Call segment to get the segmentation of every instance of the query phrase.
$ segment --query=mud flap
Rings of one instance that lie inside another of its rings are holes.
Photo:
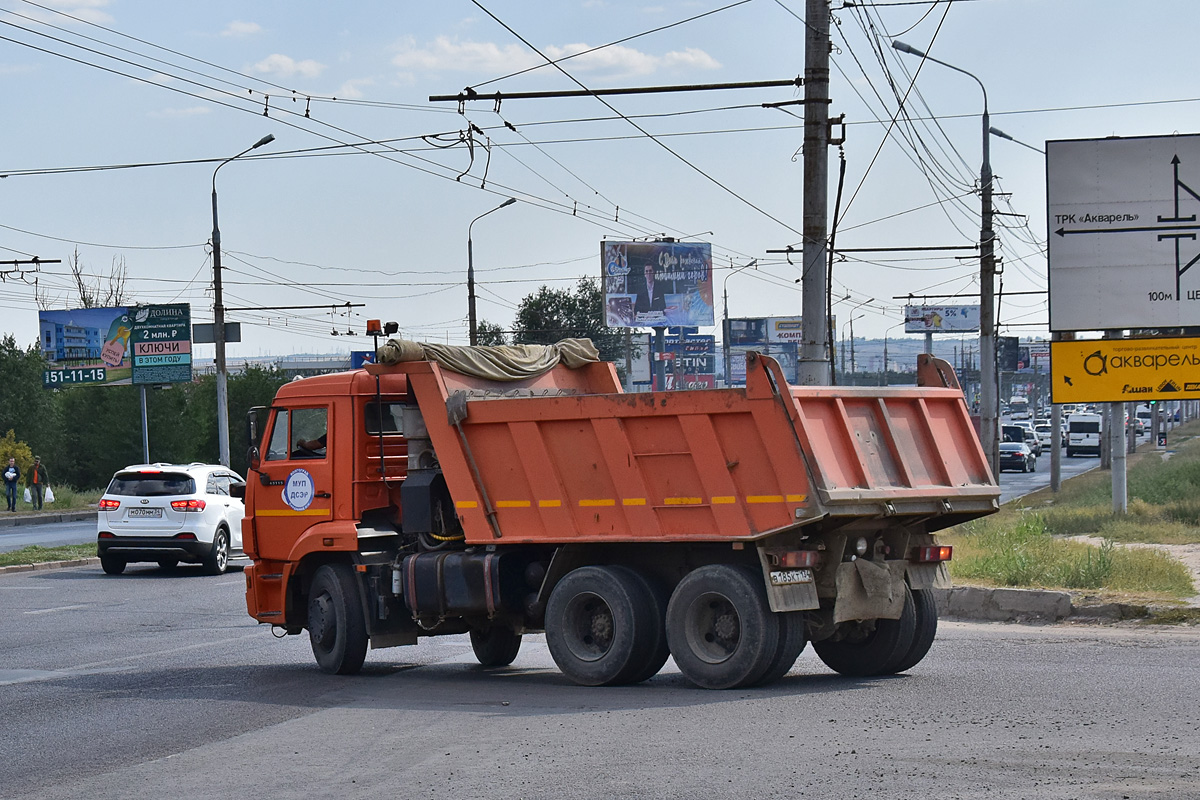
[[[899,619],[903,611],[905,595],[904,590],[904,578],[907,561],[893,560],[881,564],[863,559],[838,565],[835,580],[837,593],[834,610],[834,623],[839,624],[846,621],[872,619]]]
[[[943,589],[951,588],[951,583],[945,562],[936,564],[930,563],[921,564],[911,563],[907,564],[907,571],[908,581],[911,588],[917,590],[936,588]]]

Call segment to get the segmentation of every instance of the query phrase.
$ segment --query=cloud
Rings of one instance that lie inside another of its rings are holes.
[[[393,65],[406,70],[473,72],[487,74],[512,72],[546,63],[538,55],[518,45],[501,46],[490,42],[461,42],[442,36],[419,48],[411,37],[400,43],[400,51],[392,60]],[[611,76],[644,76],[663,70],[717,69],[721,64],[703,50],[692,48],[655,55],[624,46],[616,45],[573,58],[563,66],[569,70],[607,74]],[[591,46],[583,42],[557,46],[546,46],[542,51],[550,58],[556,60],[588,50]]]
[[[370,78],[349,79],[336,91],[334,96],[340,99],[349,99],[347,100],[361,99],[363,94],[359,87],[364,87],[374,85],[374,80]]]
[[[297,75],[307,78],[316,78],[325,69],[325,65],[313,60],[307,60],[297,61],[288,56],[280,54],[273,54],[252,66],[252,70],[260,74],[266,74],[281,77],[292,77]]]
[[[194,106],[192,107],[167,109],[151,112],[148,115],[153,118],[165,118],[170,119],[191,117],[211,113],[211,107],[205,106]]]
[[[262,32],[262,28],[258,23],[236,20],[229,23],[229,25],[219,34],[224,37],[243,37],[256,34]]]

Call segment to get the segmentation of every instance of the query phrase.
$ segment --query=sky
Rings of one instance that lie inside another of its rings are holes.
[[[467,343],[466,238],[472,220],[513,197],[519,201],[473,224],[479,317],[507,328],[521,299],[544,285],[564,289],[600,272],[600,240],[669,236],[712,243],[718,318],[726,291],[732,318],[800,314],[799,259],[767,252],[799,245],[802,216],[801,106],[762,107],[801,98],[793,87],[611,97],[551,99],[434,103],[428,98],[474,87],[481,93],[738,82],[792,79],[804,72],[803,0],[666,0],[654,4],[616,0],[443,0],[438,3],[180,0],[0,0],[0,261],[61,260],[62,264],[0,265],[0,331],[27,345],[37,338],[37,309],[79,306],[68,263],[77,258],[90,282],[105,287],[113,270],[124,270],[126,297],[140,303],[191,302],[194,323],[212,320],[212,175],[218,164],[271,133],[276,140],[223,166],[217,176],[225,301],[244,332],[229,357],[363,350],[366,319],[395,320],[407,339]],[[846,170],[835,242],[843,248],[965,247],[978,241],[982,94],[970,77],[892,50],[896,38],[975,75],[986,87],[992,125],[1019,141],[992,138],[1003,284],[999,316],[1001,335],[1047,336],[1045,141],[1198,132],[1200,103],[1191,41],[1200,13],[1194,0],[1137,5],[1113,0],[882,0],[833,10],[830,115],[845,115],[845,144],[830,148],[831,216],[840,157]],[[978,302],[978,261],[970,251],[849,253],[834,264],[834,313],[861,337],[901,336],[905,295],[949,305]]]

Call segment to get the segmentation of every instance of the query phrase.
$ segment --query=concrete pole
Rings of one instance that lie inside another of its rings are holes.
[[[829,36],[830,14],[828,0],[806,0],[805,29],[803,196],[802,340],[798,362],[798,384],[803,385],[832,385],[831,366],[826,355],[828,287],[827,283],[828,145],[829,67],[830,41]]]
[[[928,331],[924,335],[924,343],[925,348],[924,353],[932,355],[933,353],[933,333]]]
[[[1114,514],[1127,514],[1128,507],[1126,461],[1126,442],[1125,407],[1123,403],[1109,403],[1110,416],[1109,420],[1111,445],[1112,509]],[[1123,339],[1123,332],[1119,330],[1111,330],[1104,333],[1107,339]]]

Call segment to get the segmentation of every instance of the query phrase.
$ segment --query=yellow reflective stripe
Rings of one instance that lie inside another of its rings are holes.
[[[579,502],[579,506],[584,507],[608,507],[615,506],[615,500],[611,499],[581,499]]]
[[[478,507],[477,502],[473,501],[457,501],[455,504],[456,508],[463,509],[473,509]]]
[[[646,498],[624,498],[621,503],[626,506],[646,506]]]
[[[561,500],[540,500],[538,504],[540,508],[554,508],[561,507]]]
[[[802,494],[790,494],[786,496],[787,502],[792,503],[802,503],[807,500],[807,496]]]
[[[523,501],[501,500],[496,502],[496,508],[527,508],[531,506],[530,501]]]
[[[714,496],[710,502],[714,505],[721,504],[734,504],[737,499],[733,496]]]
[[[667,505],[698,505],[702,503],[702,498],[696,497],[666,497],[663,502]]]
[[[272,516],[276,517],[287,516],[325,516],[331,513],[330,509],[308,509],[300,511],[289,509],[266,509],[262,510],[255,510],[254,516]]]
[[[747,503],[754,504],[776,503],[780,503],[784,502],[784,497],[781,495],[751,495],[746,498]]]

